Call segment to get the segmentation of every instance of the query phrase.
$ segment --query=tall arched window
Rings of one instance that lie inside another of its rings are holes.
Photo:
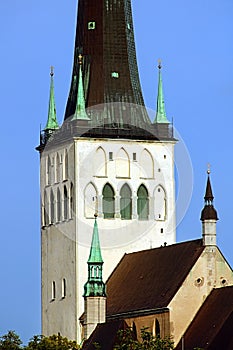
[[[99,147],[96,151],[94,160],[95,158],[94,167],[95,167],[94,171],[95,175],[99,177],[103,177],[107,176],[107,163],[106,154],[102,147]]]
[[[118,153],[117,152],[116,163],[116,177],[125,178],[129,178],[130,176],[130,164],[129,157],[126,151],[125,151],[122,147]]]
[[[61,206],[61,195],[59,187],[57,190],[57,220],[59,223],[62,219]]]
[[[60,157],[58,153],[57,152],[56,159],[56,182],[60,182]]]
[[[148,192],[145,186],[143,185],[141,185],[138,190],[137,193],[137,209],[138,219],[141,220],[147,220],[149,215],[149,203]]]
[[[98,208],[97,193],[97,191],[95,187],[92,183],[89,183],[86,188],[84,198],[85,196],[85,204],[84,202],[85,210],[85,217],[88,218],[94,218],[94,216],[97,212]]]
[[[165,191],[162,186],[157,186],[154,193],[154,204],[155,220],[162,221],[166,220],[166,195]]]
[[[114,218],[115,210],[115,194],[113,189],[111,185],[107,183],[104,187],[103,190],[103,212],[104,218]]]
[[[140,159],[140,176],[141,178],[150,179],[154,178],[154,163],[153,158],[151,154],[148,150],[144,149],[141,154]]]
[[[156,337],[159,338],[160,336],[160,325],[158,319],[156,319],[155,328]]]
[[[121,219],[123,219],[130,220],[132,215],[132,193],[130,187],[126,184],[124,184],[121,189],[120,192],[120,209]]]
[[[74,207],[74,187],[72,182],[71,181],[70,188],[70,215],[71,219],[73,217]]]
[[[43,219],[44,223],[45,226],[49,225],[49,206],[48,199],[46,191],[44,193],[44,216],[43,214],[44,220]]]
[[[64,175],[63,179],[66,180],[68,179],[68,153],[66,149],[64,159]]]
[[[51,183],[51,161],[50,156],[48,156],[47,161],[47,166],[46,164],[47,168],[47,184],[50,185]]]
[[[52,300],[54,301],[56,298],[56,284],[54,280],[52,283]]]
[[[53,190],[51,190],[50,195],[50,222],[53,223],[55,222],[55,208],[54,195]]]
[[[64,220],[67,220],[68,218],[68,195],[67,188],[68,187],[64,186],[64,194],[63,192],[64,200]]]
[[[66,296],[66,280],[67,279],[63,278],[62,283],[62,298],[64,299]]]

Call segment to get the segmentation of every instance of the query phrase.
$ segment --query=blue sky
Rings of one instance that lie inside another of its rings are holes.
[[[0,273],[1,277],[0,300],[0,335],[13,328],[26,342],[32,335],[40,333],[40,274],[39,181],[39,157],[35,150],[39,140],[40,123],[45,126],[47,116],[49,89],[49,65],[55,66],[55,88],[58,119],[62,120],[70,82],[72,63],[77,0],[63,1],[54,1],[9,0],[0,2],[0,31],[1,59],[0,72],[1,136],[1,196]],[[233,92],[233,0],[200,0],[192,1],[182,0],[170,1],[144,0],[146,1],[132,0],[138,61],[141,80],[146,105],[155,110],[157,87],[157,59],[162,58],[164,91],[167,115],[170,120],[174,117],[174,123],[190,154],[194,175],[192,199],[188,210],[177,231],[177,242],[200,237],[201,233],[200,212],[203,206],[203,198],[206,181],[207,162],[212,166],[212,181],[215,198],[215,203],[220,219],[218,223],[218,245],[229,262],[233,267],[233,253],[232,249],[233,237],[231,204],[233,193],[232,178]],[[179,181],[186,181],[185,177]]]

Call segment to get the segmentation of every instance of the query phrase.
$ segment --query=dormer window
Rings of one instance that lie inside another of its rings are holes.
[[[96,24],[93,20],[92,22],[88,22],[88,30],[94,30],[96,26]]]

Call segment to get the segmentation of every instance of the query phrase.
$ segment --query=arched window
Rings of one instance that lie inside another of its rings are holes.
[[[64,200],[64,213],[63,217],[64,215],[64,220],[67,220],[68,218],[68,194],[66,184],[64,187],[64,194],[63,192]]]
[[[44,216],[43,214],[44,219],[43,222],[44,220],[44,224],[45,226],[49,225],[49,206],[48,199],[46,191],[44,191]]]
[[[60,182],[60,158],[58,153],[57,152],[56,159],[56,182]]]
[[[50,222],[53,223],[55,222],[55,210],[54,195],[53,190],[51,190],[50,195]]]
[[[155,328],[156,337],[159,338],[160,336],[160,325],[158,319],[156,319]]]
[[[46,164],[47,168],[47,184],[50,185],[51,183],[51,161],[50,156],[48,156],[47,161],[47,166]]]
[[[71,181],[70,188],[70,215],[71,219],[73,217],[74,209],[74,187],[72,182]]]
[[[99,177],[106,177],[107,175],[107,165],[106,154],[102,147],[100,147],[96,150],[94,166],[95,167],[94,172],[95,175]]]
[[[52,300],[54,301],[56,298],[56,284],[54,280],[52,283]]]
[[[118,153],[117,152],[116,163],[116,177],[125,178],[129,178],[130,176],[130,164],[129,157],[125,150],[122,147]]]
[[[86,188],[84,198],[85,196],[85,204],[84,202],[85,208],[85,217],[88,218],[94,218],[94,216],[97,212],[98,206],[97,196],[97,192],[95,186],[91,183],[89,183]]]
[[[134,337],[135,337],[136,340],[137,338],[137,330],[135,322],[133,322],[133,327],[132,328]]]
[[[61,195],[59,187],[57,190],[57,220],[59,223],[62,219],[61,206]]]
[[[121,189],[120,192],[120,209],[121,219],[123,219],[130,220],[132,215],[132,193],[130,187],[126,184],[124,184]]]
[[[155,220],[161,221],[165,221],[166,219],[166,195],[165,191],[162,186],[157,186],[154,193],[154,202]]]
[[[68,179],[68,153],[66,149],[64,159],[64,175],[63,179],[66,180]]]
[[[64,299],[66,296],[66,280],[67,279],[63,278],[62,283],[62,298]]]
[[[154,178],[154,163],[153,158],[151,154],[148,150],[144,149],[141,154],[140,159],[140,176],[141,178],[150,179]]]
[[[103,190],[103,214],[105,219],[108,218],[114,218],[115,210],[115,194],[113,189],[111,185],[107,183],[104,187]]]
[[[147,220],[149,215],[149,203],[148,192],[145,186],[143,185],[141,185],[138,190],[137,193],[137,209],[138,219],[141,220]]]

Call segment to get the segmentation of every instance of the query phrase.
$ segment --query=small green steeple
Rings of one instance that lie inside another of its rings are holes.
[[[89,121],[90,119],[87,115],[85,105],[84,91],[83,84],[82,64],[82,55],[79,55],[79,73],[78,90],[76,108],[75,113],[72,119],[73,120],[84,120]]]
[[[47,123],[45,127],[44,131],[49,131],[59,129],[59,125],[57,121],[56,112],[55,100],[54,89],[54,82],[53,78],[54,74],[54,70],[52,66],[51,69],[50,74],[51,78],[50,89],[50,93],[49,106]]]
[[[156,117],[154,123],[169,123],[168,119],[167,118],[165,110],[165,106],[163,94],[162,76],[161,72],[162,64],[161,66],[161,61],[159,61],[159,66],[158,64],[159,72],[159,78],[158,87],[157,106]]]
[[[106,296],[106,287],[102,279],[102,275],[103,261],[102,257],[101,252],[99,237],[97,221],[97,216],[96,214],[95,219],[92,240],[89,258],[87,264],[88,262],[88,280],[84,286],[84,297],[95,296]]]

